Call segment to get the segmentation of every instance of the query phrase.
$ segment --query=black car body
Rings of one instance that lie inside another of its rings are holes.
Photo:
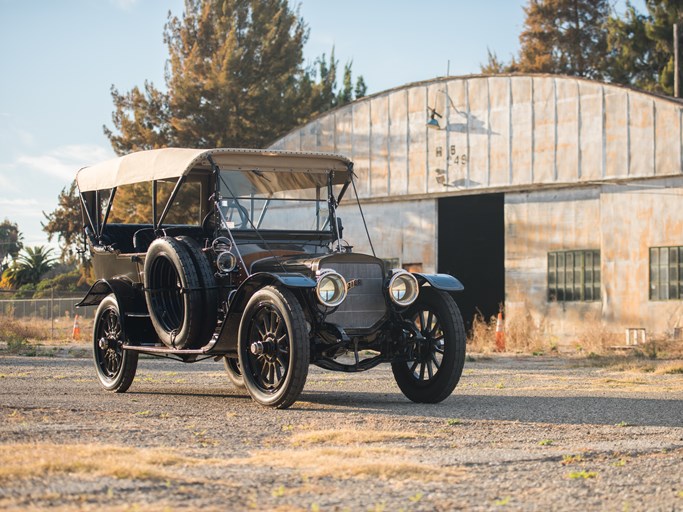
[[[387,268],[377,256],[355,253],[343,238],[343,226],[336,213],[339,202],[356,191],[352,163],[341,155],[234,149],[203,150],[170,148],[135,153],[80,170],[77,177],[83,210],[84,227],[97,280],[79,306],[97,306],[93,338],[95,364],[101,384],[110,391],[125,392],[133,381],[140,352],[192,362],[208,358],[223,359],[228,376],[236,386],[246,388],[254,400],[265,405],[288,408],[302,392],[310,363],[334,371],[356,372],[390,362],[398,385],[407,397],[416,402],[439,402],[451,394],[461,375],[465,354],[465,335],[462,320],[451,294],[463,289],[459,281],[450,275],[413,273]]]

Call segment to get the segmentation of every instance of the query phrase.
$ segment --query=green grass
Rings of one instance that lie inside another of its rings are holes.
[[[589,479],[597,477],[597,472],[583,470],[579,471],[575,471],[568,474],[568,478],[573,480],[576,479]]]

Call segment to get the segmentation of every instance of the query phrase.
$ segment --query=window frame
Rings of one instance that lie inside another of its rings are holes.
[[[655,246],[649,248],[648,261],[648,297],[650,301],[663,302],[661,301],[683,300],[683,246]],[[665,258],[661,257],[666,254]]]
[[[599,302],[601,298],[601,254],[599,249],[576,249],[574,250],[550,251],[547,255],[547,302]]]

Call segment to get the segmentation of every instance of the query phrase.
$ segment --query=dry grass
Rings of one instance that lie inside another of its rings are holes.
[[[419,462],[419,452],[396,448],[368,447],[322,447],[303,450],[267,450],[257,451],[249,457],[240,459],[232,459],[231,463],[250,465],[267,465],[300,470],[306,477],[363,478],[379,478],[385,480],[441,481],[445,478],[462,478],[466,472],[462,469],[445,467]]]
[[[55,318],[54,322],[41,318],[30,317],[26,318],[16,318],[12,316],[0,315],[0,341],[8,342],[8,347],[15,345],[24,345],[29,342],[39,341],[45,344],[60,344],[66,342],[72,343],[73,325],[73,319],[65,317]],[[87,319],[79,318],[80,336],[80,342],[86,343],[90,338],[93,326],[93,319]]]
[[[14,346],[23,344],[29,340],[44,339],[50,334],[40,322],[36,322],[35,319],[17,319],[11,316],[6,316],[2,315],[0,318],[0,340],[7,342],[10,349]]]
[[[537,323],[527,309],[521,314],[509,315],[505,320],[504,328],[505,338],[505,351],[523,353],[544,353],[558,350],[556,345],[549,341],[545,333],[543,322]],[[487,354],[496,351],[496,332],[497,316],[491,316],[487,321],[480,313],[476,313],[469,335],[468,344],[471,351]]]
[[[80,474],[106,476],[122,479],[177,481],[179,476],[166,470],[170,467],[187,466],[201,464],[215,464],[221,461],[192,458],[180,455],[168,449],[138,449],[109,445],[76,445],[68,444],[64,445],[43,443],[0,444],[0,482],[7,482],[14,479],[31,477],[42,478],[57,474]]]
[[[420,434],[408,432],[367,430],[340,429],[338,430],[318,430],[298,433],[292,436],[291,441],[292,445],[299,446],[309,444],[335,444],[339,445],[375,443],[391,441],[399,441],[415,439],[422,436]]]

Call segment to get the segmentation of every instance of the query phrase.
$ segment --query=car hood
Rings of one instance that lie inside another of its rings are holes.
[[[308,253],[275,257],[267,257],[254,262],[251,267],[252,273],[261,272],[294,272],[312,276],[322,267],[330,267],[340,263],[357,264],[377,264],[384,268],[382,260],[378,258],[368,255],[355,253],[335,253],[316,255]]]

